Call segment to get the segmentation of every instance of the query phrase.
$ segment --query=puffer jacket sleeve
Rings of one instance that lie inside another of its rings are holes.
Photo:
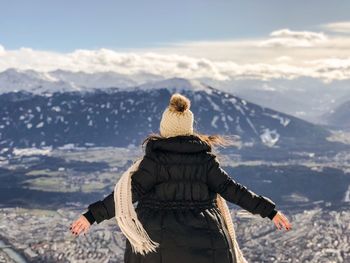
[[[221,195],[224,199],[239,206],[253,214],[259,214],[263,218],[268,216],[271,220],[278,210],[275,210],[276,205],[272,200],[264,196],[257,194],[250,190],[245,186],[237,182],[230,177],[227,173],[220,165],[215,156],[208,163],[207,183],[210,190]]]
[[[140,163],[138,170],[134,172],[131,176],[132,203],[134,203],[141,199],[145,195],[151,190],[155,183],[156,179],[154,171],[155,171],[155,162],[145,155]],[[114,191],[113,191],[102,200],[97,201],[93,203],[88,206],[88,211],[84,214],[91,223],[97,222],[98,224],[105,220],[111,219],[115,216],[115,212]]]

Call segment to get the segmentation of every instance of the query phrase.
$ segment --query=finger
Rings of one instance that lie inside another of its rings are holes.
[[[77,228],[78,228],[80,223],[78,222],[76,222],[73,226],[71,230],[73,231],[71,232],[76,232]]]
[[[277,224],[278,222],[278,226],[279,230],[282,230],[283,226],[283,224],[281,220],[278,220]]]
[[[75,222],[71,225],[70,229],[72,233],[74,232],[77,226],[77,222]]]
[[[291,224],[290,223],[286,217],[284,217],[283,220],[284,225],[288,231],[291,227]]]
[[[288,223],[288,220],[285,215],[282,214],[281,216],[281,220],[286,223]]]
[[[80,231],[84,231],[85,233],[86,229],[88,229],[90,225],[87,223],[85,222],[81,224],[81,226]]]
[[[289,223],[284,221],[283,220],[283,225],[284,227],[287,231],[290,230]]]
[[[73,228],[72,231],[74,234],[77,233],[79,228],[80,228],[81,224],[79,221]]]
[[[81,233],[83,228],[79,228],[79,230],[78,228],[75,234],[77,236]]]
[[[291,230],[292,228],[292,226],[289,222],[288,226],[288,230]]]
[[[287,219],[283,219],[284,226],[287,228],[290,228],[291,225]]]
[[[73,222],[72,222],[70,226],[70,229],[73,229],[76,224],[77,224],[78,220],[77,220]]]
[[[77,236],[81,233],[81,229],[77,229],[74,233],[75,236]]]
[[[282,227],[286,229],[287,230],[288,230],[288,226],[283,220],[281,223]]]
[[[282,218],[286,226],[289,228],[291,227],[291,225],[288,219],[285,215],[282,214]]]
[[[275,224],[276,228],[280,230],[280,227],[278,221],[275,221]]]
[[[77,227],[77,235],[79,235],[85,228],[85,227],[82,223],[79,227],[78,229]]]
[[[286,221],[284,216],[281,212],[278,217],[278,221],[283,222],[285,222]]]

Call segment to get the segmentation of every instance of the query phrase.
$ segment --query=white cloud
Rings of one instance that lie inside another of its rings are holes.
[[[270,33],[270,36],[275,37],[293,38],[298,39],[305,39],[310,41],[314,41],[315,40],[317,41],[322,40],[320,41],[326,40],[326,36],[322,33],[318,33],[309,31],[292,31],[288,29],[282,29],[280,30],[274,31]]]
[[[312,47],[318,43],[327,41],[327,38],[325,34],[321,32],[321,33],[306,31],[292,31],[288,29],[283,29],[281,30],[274,31],[269,35],[273,38],[262,41],[257,45],[260,47]]]
[[[319,75],[323,75],[324,77],[324,82],[328,82],[328,83],[335,79],[339,80],[350,79],[350,56],[347,58],[343,59],[335,58],[331,58],[321,59],[305,62],[305,63],[313,66],[314,68],[314,73],[316,76]]]
[[[323,24],[322,27],[330,31],[336,32],[339,33],[350,33],[350,21],[346,21],[342,22],[337,22],[333,23]]]
[[[4,54],[5,53],[5,49],[1,44],[0,46],[0,56]]]
[[[288,29],[273,31],[266,39],[241,39],[214,41],[185,42],[169,44],[160,48],[134,49],[118,51],[103,48],[95,50],[78,49],[72,52],[64,53],[36,50],[26,47],[15,50],[7,50],[0,45],[0,71],[10,68],[31,69],[42,71],[49,71],[57,69],[69,70],[74,72],[83,71],[88,73],[110,71],[117,72],[121,74],[130,75],[141,73],[160,75],[166,77],[205,78],[221,81],[236,79],[253,78],[267,80],[274,78],[292,79],[302,76],[307,76],[317,78],[327,82],[346,79],[350,79],[350,36],[328,36],[323,33],[304,31],[292,31]]]
[[[287,56],[282,56],[275,58],[276,61],[281,62],[291,61],[293,59],[291,57]]]

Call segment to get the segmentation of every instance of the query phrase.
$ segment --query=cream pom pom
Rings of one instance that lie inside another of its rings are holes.
[[[175,112],[183,112],[190,108],[191,104],[189,99],[183,95],[179,93],[176,93],[171,96],[169,106],[169,110]]]

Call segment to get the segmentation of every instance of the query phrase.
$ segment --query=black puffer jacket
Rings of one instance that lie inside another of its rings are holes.
[[[222,215],[216,205],[216,194],[218,193],[228,201],[238,205],[253,214],[258,214],[264,218],[268,216],[271,220],[276,213],[275,204],[268,198],[257,194],[231,179],[228,175],[220,166],[210,146],[194,135],[182,135],[158,140],[152,140],[147,143],[145,155],[138,169],[132,176],[132,182],[133,202],[138,201],[136,211],[139,219],[153,241],[160,242],[160,248],[155,252],[150,253],[144,256],[132,253],[130,242],[126,238],[126,246],[124,262],[131,263],[155,263],[159,262],[168,263],[232,263],[236,262],[231,241],[227,229],[224,224]],[[115,217],[113,192],[105,198],[88,206],[89,212],[85,214],[91,222],[98,222]]]

